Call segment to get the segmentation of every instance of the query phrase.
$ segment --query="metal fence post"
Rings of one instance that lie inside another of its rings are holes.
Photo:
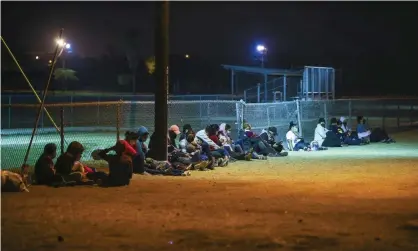
[[[11,126],[11,111],[12,97],[13,96],[9,95],[9,100],[8,115],[8,127],[10,130]]]
[[[257,88],[257,103],[260,103],[260,91],[261,85],[262,84],[258,83]]]
[[[121,113],[121,107],[122,101],[121,99],[117,105],[116,114],[116,138],[118,142],[120,138],[120,129]]]
[[[297,99],[295,100],[297,109],[296,108],[297,112],[297,117],[300,133],[301,138],[303,135],[303,128],[301,116],[302,112],[301,114],[300,102],[299,99]]]
[[[349,116],[348,120],[349,118],[348,122],[350,123],[349,125],[351,128],[352,113],[352,103],[351,98],[348,102],[348,112]]]
[[[64,154],[64,107],[61,107],[60,110],[60,140],[61,154]]]
[[[247,102],[247,90],[244,90],[244,101]]]
[[[208,101],[207,106],[207,120],[209,124],[211,123],[210,108],[210,104]]]
[[[74,121],[73,105],[72,106],[73,102],[73,94],[71,94],[70,97],[70,101],[71,105],[70,110],[71,117],[70,122],[70,126],[73,127],[73,122],[74,124],[73,119]]]
[[[322,101],[324,102],[324,117],[326,124],[327,127],[328,125],[328,114],[327,107],[327,103],[326,101]],[[320,100],[319,102],[321,102]]]

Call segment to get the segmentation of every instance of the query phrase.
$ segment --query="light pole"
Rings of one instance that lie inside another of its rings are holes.
[[[65,40],[61,39],[57,39],[56,42],[58,46],[59,46],[61,50],[60,51],[59,56],[61,56],[61,54],[65,51],[63,50],[67,50],[69,53],[71,49],[71,44],[66,42]],[[65,58],[66,57],[62,57],[62,67],[64,70],[66,65]]]
[[[263,45],[258,45],[256,48],[257,52],[261,54],[261,67],[264,68],[264,57],[266,56],[267,52],[267,47],[266,47]]]

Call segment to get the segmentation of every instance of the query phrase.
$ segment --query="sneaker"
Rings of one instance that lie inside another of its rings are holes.
[[[247,161],[251,161],[252,157],[252,152],[248,152],[245,156],[245,160]]]
[[[279,156],[283,157],[288,156],[288,152],[282,152],[278,153]]]
[[[194,165],[194,169],[203,171],[203,170],[207,168],[209,164],[209,161],[203,161],[199,162],[200,163]]]
[[[267,160],[267,156],[265,156],[261,155],[263,156],[258,156],[258,159],[261,160]]]
[[[191,172],[190,171],[186,171],[182,173],[181,176],[191,176]]]

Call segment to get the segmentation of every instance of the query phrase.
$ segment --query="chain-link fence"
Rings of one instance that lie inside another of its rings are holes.
[[[333,117],[338,118],[342,116],[347,118],[351,127],[355,129],[357,115],[365,116],[370,127],[381,127],[391,131],[392,129],[412,126],[418,124],[418,99],[397,99],[353,100],[294,101],[275,103],[246,103],[242,101],[169,101],[169,125],[174,124],[180,125],[189,124],[196,130],[202,129],[208,124],[228,123],[232,126],[235,138],[238,130],[242,128],[244,121],[250,123],[257,133],[270,126],[277,127],[279,139],[284,139],[290,121],[297,122],[303,135],[308,141],[313,139],[314,132],[318,119],[322,117],[328,122]],[[122,138],[125,130],[136,130],[139,125],[145,125],[152,133],[154,129],[154,101],[112,101],[110,102],[89,102],[50,104],[46,104],[46,109],[55,123],[51,122],[46,112],[42,112],[37,133],[33,142],[28,164],[33,165],[43,150],[43,146],[47,143],[53,142],[60,146],[61,138],[55,127],[59,128],[63,125],[65,138],[64,149],[69,142],[76,140],[84,144],[86,151],[83,160],[90,160],[90,152],[98,148],[108,147],[114,144],[118,135]],[[3,105],[2,112],[1,166],[5,169],[21,166],[30,138],[38,105],[26,104]]]
[[[154,127],[154,101],[139,101],[133,102],[121,101],[113,102],[99,102],[46,104],[45,107],[54,122],[49,119],[47,112],[42,112],[38,126],[38,130],[34,140],[29,157],[28,164],[33,165],[42,152],[45,144],[52,143],[60,144],[60,136],[55,127],[59,128],[64,125],[65,149],[69,142],[76,140],[82,143],[86,149],[83,160],[89,160],[91,152],[96,149],[112,146],[115,142],[118,134],[122,139],[125,130],[135,130],[141,125],[146,126],[152,134]],[[1,160],[2,168],[15,168],[21,165],[30,140],[35,118],[39,105],[27,104],[16,104],[14,105],[2,105],[2,125]],[[183,125],[188,123],[196,130],[200,130],[208,124],[228,123],[236,127],[236,101],[215,101],[170,101],[168,105],[169,111],[168,125],[174,124]]]

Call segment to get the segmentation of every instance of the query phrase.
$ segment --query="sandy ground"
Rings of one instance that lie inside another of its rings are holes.
[[[418,227],[408,222],[418,219],[418,131],[394,135],[399,142],[391,145],[381,144],[330,150],[326,152],[291,153],[289,157],[262,161],[241,162],[209,172],[195,172],[189,177],[169,177],[135,176],[129,187],[115,188],[82,187],[64,188],[31,187],[31,193],[2,194],[2,249],[10,251],[69,250],[73,251],[86,250],[145,250],[301,250],[418,250]]]

